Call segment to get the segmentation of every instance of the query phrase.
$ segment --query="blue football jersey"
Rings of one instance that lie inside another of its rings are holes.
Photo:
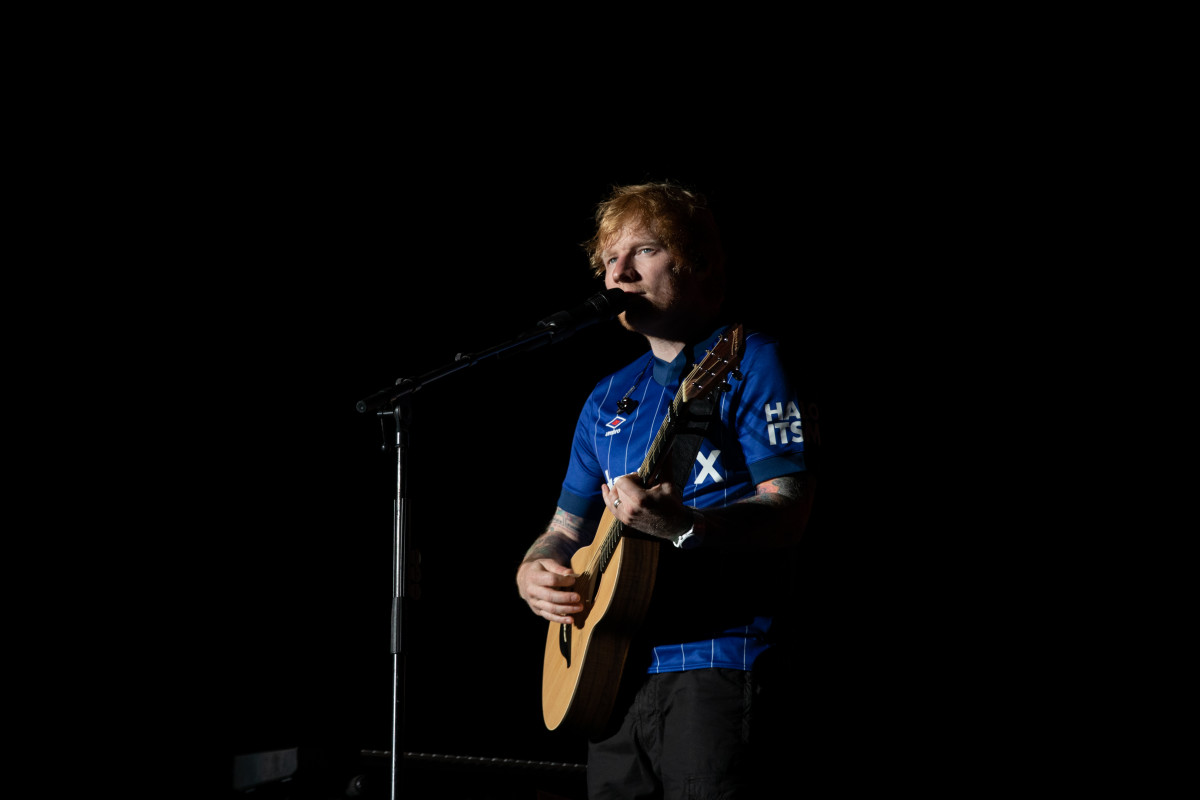
[[[742,377],[726,377],[732,390],[712,392],[717,419],[708,426],[687,478],[680,487],[684,504],[700,509],[724,506],[754,494],[758,483],[806,470],[800,397],[785,371],[778,349],[779,341],[763,332],[747,331],[738,369]],[[557,505],[571,514],[598,520],[604,510],[600,486],[642,467],[687,369],[702,361],[718,340],[723,328],[668,363],[648,353],[599,382],[583,406],[575,430],[569,463]],[[691,641],[656,641],[647,670],[657,672],[713,667],[749,669],[756,656],[766,648],[771,618],[749,607],[739,618],[721,620],[721,627]],[[626,396],[637,404],[624,413],[617,405]]]

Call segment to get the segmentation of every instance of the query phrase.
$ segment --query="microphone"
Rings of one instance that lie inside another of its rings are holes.
[[[628,303],[628,295],[620,289],[615,288],[606,290],[595,295],[582,304],[572,309],[558,312],[538,322],[538,333],[548,332],[554,341],[561,341],[577,331],[596,323],[611,320],[624,311]]]

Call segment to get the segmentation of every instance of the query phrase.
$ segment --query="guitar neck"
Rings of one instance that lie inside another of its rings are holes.
[[[637,473],[646,485],[656,482],[663,461],[663,457],[673,441],[678,423],[680,410],[684,404],[683,395],[683,387],[677,392],[668,410],[666,418],[657,433],[649,448],[646,456]]]

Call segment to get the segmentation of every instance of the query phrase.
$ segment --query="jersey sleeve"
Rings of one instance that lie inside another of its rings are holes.
[[[744,377],[738,388],[740,395],[737,399],[736,420],[739,441],[751,479],[756,484],[789,474],[806,471],[805,448],[801,411],[802,402],[780,356],[778,341],[762,333],[747,340],[747,350],[740,367]]]
[[[558,501],[558,506],[569,513],[588,519],[599,519],[605,507],[599,487],[605,479],[596,454],[595,437],[595,421],[599,411],[599,404],[595,392],[585,403],[578,419],[573,437],[568,466]]]

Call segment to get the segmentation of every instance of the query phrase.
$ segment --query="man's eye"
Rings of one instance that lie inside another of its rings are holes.
[[[644,253],[652,253],[654,252],[654,248],[650,247],[642,247],[639,252]]]

